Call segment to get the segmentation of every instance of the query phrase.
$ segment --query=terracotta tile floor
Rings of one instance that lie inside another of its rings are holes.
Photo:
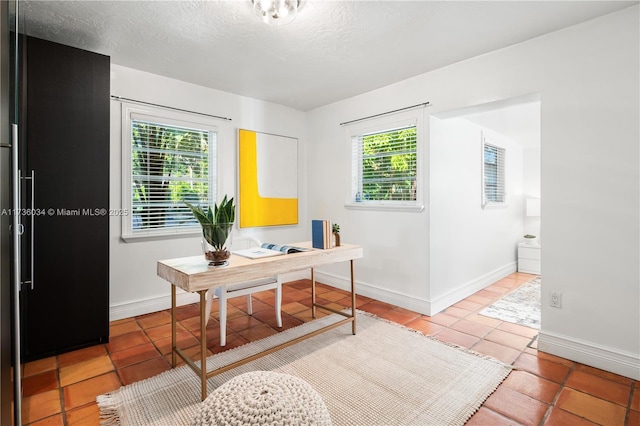
[[[469,421],[468,425],[640,425],[640,382],[540,352],[537,348],[537,330],[504,322],[477,314],[481,309],[535,276],[515,272],[435,316],[431,317],[358,295],[358,308],[439,338],[497,358],[516,367],[508,377]],[[24,425],[97,425],[100,419],[95,396],[170,369],[170,315],[168,310],[142,316],[111,322],[109,343],[29,363],[23,366]],[[270,335],[310,320],[310,281],[302,280],[285,284],[283,294],[283,329],[276,328],[273,312],[274,295],[272,291],[255,294],[253,303],[254,315],[249,318],[246,313],[246,299],[242,297],[229,300],[227,349]],[[193,354],[198,352],[198,304],[180,307],[178,313],[178,332],[179,346]],[[350,305],[347,293],[319,283],[318,288],[319,302],[338,307]],[[211,354],[220,352],[216,303],[207,330],[207,339]]]

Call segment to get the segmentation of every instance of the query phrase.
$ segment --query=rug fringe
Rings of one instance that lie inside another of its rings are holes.
[[[503,375],[502,376],[502,380],[493,386],[489,387],[490,393],[482,400],[477,402],[473,407],[473,412],[468,413],[468,414],[464,420],[465,424],[475,415],[486,401],[498,388],[504,381],[509,374],[513,371],[514,367]]]
[[[100,395],[96,397],[97,404],[99,408],[100,414],[100,426],[116,426],[120,425],[120,418],[118,412],[116,399],[117,397],[111,393]]]

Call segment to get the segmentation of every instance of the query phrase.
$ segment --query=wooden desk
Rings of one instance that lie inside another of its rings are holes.
[[[203,255],[166,260],[157,261],[157,275],[171,283],[172,364],[175,368],[178,354],[201,378],[201,399],[205,399],[207,395],[207,378],[231,369],[278,350],[346,323],[352,323],[352,333],[356,334],[354,260],[363,257],[363,250],[359,245],[344,244],[339,247],[325,250],[314,249],[310,251],[256,259],[251,259],[236,255],[231,256],[228,267],[208,267],[208,262]],[[205,315],[206,293],[209,289],[305,269],[311,269],[312,301],[312,317],[316,317],[316,308],[321,308],[328,311],[342,315],[345,319],[310,333],[212,371],[206,371],[206,320]],[[344,261],[350,261],[351,297],[351,313],[346,313],[316,304],[316,295],[314,267]],[[200,334],[201,338],[200,365],[205,367],[201,368],[176,345],[176,291],[177,287],[189,292],[197,292],[200,296]],[[311,248],[311,242],[304,242],[291,245]]]

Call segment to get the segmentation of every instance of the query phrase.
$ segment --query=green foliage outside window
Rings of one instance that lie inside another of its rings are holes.
[[[207,204],[209,197],[209,132],[163,125],[141,121],[132,121],[132,191],[133,229],[165,228],[198,223],[182,201]]]
[[[362,200],[397,200],[412,201],[416,200],[416,149],[417,143],[416,126],[402,129],[362,136]]]

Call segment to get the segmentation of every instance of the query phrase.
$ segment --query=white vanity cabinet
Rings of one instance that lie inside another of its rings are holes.
[[[541,245],[536,244],[536,245],[525,243],[518,243],[518,271],[521,272],[541,275]]]

